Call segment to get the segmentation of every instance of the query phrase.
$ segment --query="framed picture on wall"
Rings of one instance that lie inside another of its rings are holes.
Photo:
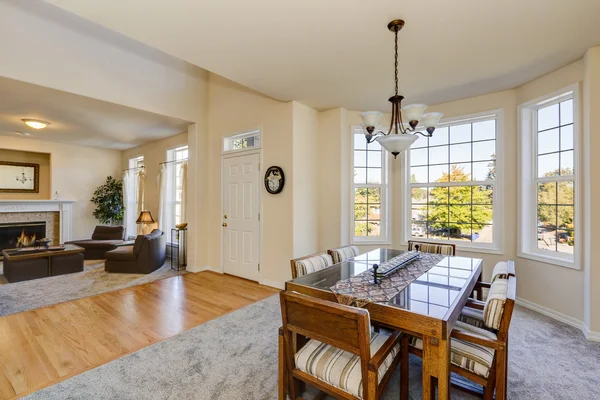
[[[14,162],[4,161],[0,161],[0,193],[39,193],[39,164]]]

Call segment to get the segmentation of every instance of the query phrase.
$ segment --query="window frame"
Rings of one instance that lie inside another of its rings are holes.
[[[167,168],[167,194],[166,201],[167,211],[166,223],[169,225],[168,230],[173,229],[177,223],[176,206],[182,202],[177,200],[177,167],[184,162],[187,162],[189,157],[189,145],[183,144],[178,146],[170,148],[166,150]],[[188,158],[177,160],[177,153],[186,150],[188,151]],[[170,234],[166,241],[170,244]]]
[[[582,250],[581,242],[583,232],[581,214],[583,206],[581,182],[582,164],[580,160],[581,150],[581,134],[580,93],[579,84],[575,83],[566,87],[522,104],[518,106],[519,161],[519,185],[518,208],[519,223],[518,236],[518,257],[551,264],[577,270],[581,270]],[[574,175],[538,178],[538,170],[537,153],[538,147],[537,110],[553,105],[570,99],[573,99],[573,161]],[[576,238],[573,248],[573,254],[557,252],[552,252],[537,248],[537,227],[538,221],[537,214],[538,198],[537,187],[538,183],[551,182],[574,181],[574,234]]]
[[[401,227],[401,245],[408,245],[408,240],[418,240],[442,244],[454,244],[458,250],[470,252],[493,254],[504,254],[504,196],[504,109],[495,109],[487,111],[448,118],[438,125],[440,128],[469,123],[481,122],[496,119],[496,133],[495,137],[496,147],[496,179],[492,181],[477,181],[467,185],[449,182],[445,184],[427,183],[420,184],[420,187],[439,187],[476,186],[488,184],[493,181],[493,202],[492,206],[493,218],[492,228],[493,232],[493,243],[481,243],[450,239],[446,240],[432,238],[412,237],[412,191],[410,157],[410,149],[399,156],[402,168],[400,176],[400,186],[403,193]]]
[[[389,218],[389,204],[390,182],[389,153],[382,147],[382,184],[354,184],[354,140],[356,134],[363,134],[364,131],[360,125],[352,125],[350,129],[350,164],[349,169],[350,185],[350,227],[349,231],[350,243],[354,245],[392,245]],[[363,237],[354,235],[355,229],[354,209],[355,205],[355,188],[380,188],[380,236],[370,236]]]
[[[250,130],[234,134],[229,136],[223,137],[222,142],[222,155],[225,154],[238,153],[250,151],[258,150],[262,148],[262,129],[260,128]],[[258,139],[258,145],[249,147],[244,147],[237,149],[233,149],[233,142],[236,140],[244,139],[253,137]]]

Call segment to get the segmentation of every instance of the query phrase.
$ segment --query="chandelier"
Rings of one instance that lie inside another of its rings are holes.
[[[417,134],[427,137],[431,137],[443,114],[438,112],[424,114],[428,105],[420,104],[412,104],[402,107],[401,104],[404,97],[398,94],[398,32],[403,28],[405,24],[404,20],[399,19],[391,21],[388,25],[388,29],[395,33],[395,95],[388,99],[392,104],[392,112],[390,126],[387,133],[379,129],[380,120],[383,113],[376,111],[361,112],[360,116],[364,122],[361,125],[365,133],[365,137],[368,143],[377,140],[380,145],[396,157],[410,147],[418,138]],[[418,126],[424,127],[426,132],[415,131]],[[408,123],[403,122],[403,115],[408,122]]]

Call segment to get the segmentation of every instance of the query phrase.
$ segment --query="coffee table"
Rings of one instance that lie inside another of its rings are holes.
[[[48,250],[43,248],[37,249],[6,249],[2,251],[4,275],[9,282],[15,282],[84,271],[83,253],[85,249],[79,246],[71,244],[65,244],[63,249],[55,250]]]

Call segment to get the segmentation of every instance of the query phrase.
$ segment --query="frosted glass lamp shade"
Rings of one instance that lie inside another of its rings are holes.
[[[440,120],[443,115],[443,113],[435,112],[433,113],[428,113],[423,115],[421,119],[421,125],[425,127],[426,128],[436,128],[439,123]]]
[[[428,105],[422,104],[412,104],[402,107],[402,111],[404,114],[406,122],[407,121],[410,123],[415,121],[419,121],[424,113]]]
[[[408,149],[418,138],[416,135],[410,134],[391,134],[386,136],[382,136],[377,139],[381,146],[394,155],[394,159],[401,153]]]
[[[365,127],[375,127],[379,126],[381,118],[383,114],[383,113],[376,111],[367,111],[369,112],[364,112],[360,114],[360,116],[363,121]]]

